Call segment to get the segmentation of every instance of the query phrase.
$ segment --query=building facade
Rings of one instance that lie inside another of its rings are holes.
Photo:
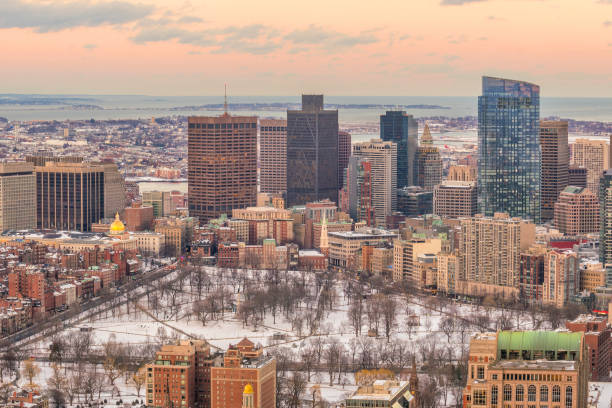
[[[508,213],[512,217],[518,217],[540,223],[541,156],[539,134],[539,113],[540,107],[539,86],[530,83],[498,78],[482,77],[482,94],[478,100],[478,178],[479,212],[487,216],[500,212]]]
[[[422,187],[416,186],[409,186],[397,190],[397,211],[407,217],[417,217],[422,215],[431,214],[433,211],[433,193],[430,191],[425,191]]]
[[[373,195],[372,184],[373,180],[372,163],[366,158],[350,156],[348,167],[345,171],[346,181],[341,193],[342,199],[342,207],[344,211],[349,213],[350,217],[357,222],[363,221],[369,226],[375,226],[375,209],[373,205]]]
[[[515,407],[540,407],[579,408],[586,407],[588,394],[588,357],[583,333],[532,331],[500,331],[496,333],[478,333],[471,339],[468,361],[468,375],[467,384],[463,392],[463,406],[467,408],[485,407],[490,408]]]
[[[153,207],[153,215],[155,218],[160,217],[164,217],[169,215],[173,212],[175,208],[174,204],[172,200],[171,193],[166,191],[150,191],[142,193],[142,204],[146,207]]]
[[[599,259],[606,270],[606,287],[612,287],[612,169],[608,169],[603,174],[600,180],[599,200],[600,202],[600,220]]]
[[[442,178],[442,169],[443,165],[439,150],[433,143],[433,140],[428,125],[426,124],[420,141],[420,145],[417,150],[414,173],[416,178],[416,182],[415,184],[421,187],[426,191],[433,191],[435,186],[441,182]]]
[[[607,142],[600,140],[578,139],[571,145],[571,157],[573,165],[586,168],[587,172],[587,188],[597,194],[602,173],[610,168],[609,148]]]
[[[372,204],[374,208],[375,221],[378,226],[384,226],[386,222],[386,217],[391,214],[397,207],[397,198],[396,194],[397,186],[397,176],[398,172],[397,165],[397,145],[392,142],[386,142],[376,139],[374,139],[369,142],[358,143],[353,146],[353,156],[357,158],[362,158],[367,160],[371,165],[372,178],[371,182],[372,196]]]
[[[334,202],[338,203],[338,110],[324,110],[323,95],[302,95],[302,110],[287,110],[287,206],[302,205],[306,203],[325,199],[329,199]]]
[[[204,223],[223,214],[230,214],[233,209],[255,206],[257,194],[257,117],[232,116],[227,114],[217,117],[188,117],[188,192],[189,214],[199,218],[200,222]]]
[[[472,181],[445,181],[440,184],[436,185],[434,189],[433,200],[433,213],[444,218],[450,218],[471,217],[475,215],[477,211],[477,191],[476,182]]]
[[[259,160],[260,166],[260,191],[264,193],[281,194],[285,194],[287,189],[287,120],[265,119],[260,119],[260,126]]]
[[[476,182],[477,180],[477,167],[468,165],[451,165],[449,168],[449,173],[446,181],[453,181]]]
[[[352,149],[351,138],[351,133],[344,131],[339,131],[338,136],[338,186],[340,190],[343,186],[344,178],[345,171],[349,163],[349,159],[351,156]]]
[[[554,206],[554,224],[561,232],[567,235],[581,235],[599,232],[600,225],[599,218],[600,204],[596,195],[587,189],[581,187],[569,186],[563,190]]]
[[[104,167],[97,165],[93,165],[83,162],[63,162],[47,161],[45,165],[35,167],[36,181],[37,229],[47,229],[81,231],[91,231],[91,226],[104,218],[105,201],[104,190]]]
[[[414,165],[418,146],[418,123],[414,117],[403,111],[387,111],[385,114],[380,116],[380,137],[383,141],[394,142],[397,146],[397,172],[398,176],[397,183],[398,188],[415,185]]]
[[[569,158],[568,135],[568,121],[540,121],[540,142],[542,154],[541,181],[541,215],[542,221],[552,220],[554,214],[554,206],[560,194],[569,184]]]
[[[584,332],[584,340],[587,346],[587,354],[589,358],[590,368],[590,381],[609,381],[612,359],[611,351],[612,345],[612,331],[605,317],[589,315],[581,315],[572,321],[566,321],[566,328],[572,332]]]
[[[544,266],[543,303],[552,305],[558,308],[562,308],[578,293],[580,286],[580,273],[579,262],[576,253],[568,250],[564,251],[560,250],[548,250],[546,256]]]
[[[32,229],[36,228],[36,180],[33,164],[24,162],[14,162],[12,163],[0,163],[0,231],[12,229]]]
[[[568,172],[568,185],[572,186],[576,186],[586,188],[587,186],[587,169],[583,167],[574,166],[570,166]]]

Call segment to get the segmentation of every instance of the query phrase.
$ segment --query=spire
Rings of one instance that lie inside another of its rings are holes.
[[[424,145],[433,145],[433,139],[430,132],[428,124],[426,122],[421,139],[421,144]]]
[[[228,115],[228,111],[227,94],[227,84],[225,84],[224,102],[224,115]]]
[[[326,216],[326,212],[324,212],[323,215],[323,219],[321,225],[320,243],[319,247],[322,253],[326,255],[327,256],[329,251],[328,234],[328,229]]]

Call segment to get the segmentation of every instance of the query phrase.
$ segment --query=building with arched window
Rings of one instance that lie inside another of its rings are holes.
[[[586,407],[589,371],[587,350],[583,333],[540,331],[500,331],[496,333],[483,333],[475,335],[470,342],[470,347],[467,384],[463,394],[463,406],[468,408],[539,407],[575,408]]]

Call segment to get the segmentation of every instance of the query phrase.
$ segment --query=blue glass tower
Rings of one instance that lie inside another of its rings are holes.
[[[505,212],[513,216],[540,222],[541,152],[539,137],[539,86],[530,83],[498,78],[482,77],[482,95],[478,99],[478,200],[479,212],[489,216],[497,212]]]
[[[380,138],[384,141],[390,141],[397,144],[397,188],[415,185],[414,165],[418,144],[418,121],[412,116],[403,111],[387,111],[385,115],[380,115]]]

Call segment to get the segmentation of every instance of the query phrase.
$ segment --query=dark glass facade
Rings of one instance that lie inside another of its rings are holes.
[[[384,141],[391,141],[397,144],[397,184],[398,188],[415,185],[416,183],[414,171],[416,154],[418,146],[418,123],[414,117],[403,111],[387,111],[385,115],[380,115],[380,138]]]
[[[539,86],[525,82],[489,77],[482,77],[482,95],[478,100],[478,129],[479,151],[478,164],[478,196],[479,212],[491,217],[497,212],[504,212],[512,216],[540,222],[541,155],[539,133]]]
[[[338,203],[338,110],[323,110],[323,95],[302,95],[302,111],[287,110],[287,205],[292,206],[327,199]]]
[[[423,188],[416,186],[408,187],[397,190],[397,210],[405,216],[410,217],[415,217],[433,213],[433,192],[424,190]]]
[[[606,287],[612,287],[612,168],[605,171],[600,179],[600,189],[599,193],[600,207],[600,238],[599,243],[600,261],[606,270]]]

